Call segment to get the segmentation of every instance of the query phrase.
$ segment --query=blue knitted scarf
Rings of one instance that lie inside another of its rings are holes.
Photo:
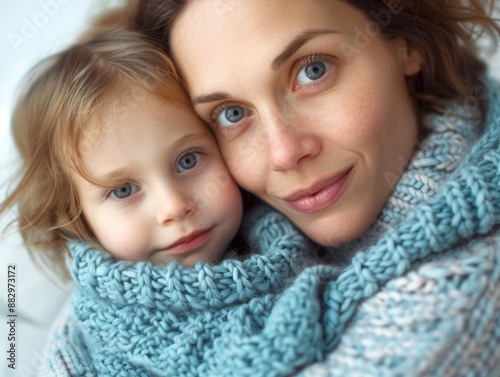
[[[346,247],[351,252],[357,252],[345,268],[319,263],[316,250],[289,221],[280,214],[265,206],[247,215],[244,234],[253,251],[247,259],[239,260],[228,257],[217,266],[200,262],[193,268],[186,268],[174,263],[165,266],[119,261],[78,241],[70,244],[73,258],[69,263],[76,285],[72,305],[72,321],[65,329],[65,345],[57,356],[74,375],[128,376],[285,376],[297,373],[303,367],[323,360],[336,349],[362,302],[373,296],[390,281],[406,274],[417,265],[437,256],[452,255],[457,249],[496,230],[500,221],[500,126],[500,102],[493,92],[488,118],[482,127],[479,121],[460,116],[469,114],[456,107],[444,114],[429,114],[423,121],[430,133],[418,148],[373,228],[369,231],[377,235]],[[500,332],[497,324],[495,343],[498,347]],[[58,361],[48,360],[54,370]],[[339,375],[330,370],[321,375]],[[398,361],[387,367],[397,368]],[[490,316],[499,314],[492,308]]]

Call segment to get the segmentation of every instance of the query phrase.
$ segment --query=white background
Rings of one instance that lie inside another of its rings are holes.
[[[9,117],[16,93],[16,87],[23,76],[36,62],[70,44],[78,33],[82,31],[87,21],[106,7],[117,5],[120,1],[78,0],[0,0],[0,184],[6,182],[14,170],[15,164],[15,152],[10,138]],[[32,376],[41,358],[41,345],[43,344],[47,325],[55,315],[66,297],[64,287],[54,288],[48,280],[33,267],[21,245],[19,234],[0,236],[0,376]],[[7,286],[6,267],[8,263],[17,263],[17,311],[19,315],[16,330],[17,340],[16,371],[8,370],[6,364],[7,334],[9,330],[6,325],[6,294]],[[500,80],[500,53],[488,57],[491,74]],[[6,185],[1,185],[0,190],[0,200],[5,196]],[[4,226],[8,220],[7,215],[0,219],[0,228]]]

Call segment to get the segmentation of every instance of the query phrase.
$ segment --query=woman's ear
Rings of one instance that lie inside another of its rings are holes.
[[[413,42],[406,39],[402,38],[401,53],[404,74],[407,76],[412,76],[420,72],[422,68],[423,60],[421,49]]]

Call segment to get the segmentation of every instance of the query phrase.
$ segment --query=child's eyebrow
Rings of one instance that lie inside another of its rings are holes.
[[[108,172],[105,172],[101,174],[92,174],[92,178],[101,181],[111,184],[121,182],[127,177],[130,175],[130,168],[126,167],[122,167],[115,169]]]
[[[125,166],[111,170],[92,174],[92,179],[95,179],[97,181],[101,181],[106,183],[106,185],[110,185],[122,183],[131,176],[131,167]],[[209,130],[206,132],[201,132],[193,134],[189,134],[177,140],[170,146],[167,148],[175,148],[184,144],[192,142],[200,139],[211,138],[212,136]]]
[[[189,134],[175,141],[172,145],[174,147],[194,141],[199,139],[203,139],[209,137],[211,138],[212,136],[208,128],[206,132],[200,132],[193,134]]]

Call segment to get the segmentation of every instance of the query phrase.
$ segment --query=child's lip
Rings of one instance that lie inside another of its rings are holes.
[[[213,227],[210,228],[198,230],[191,233],[185,236],[180,238],[176,241],[170,245],[160,250],[172,253],[181,253],[189,251],[200,247],[204,245],[212,233]]]

